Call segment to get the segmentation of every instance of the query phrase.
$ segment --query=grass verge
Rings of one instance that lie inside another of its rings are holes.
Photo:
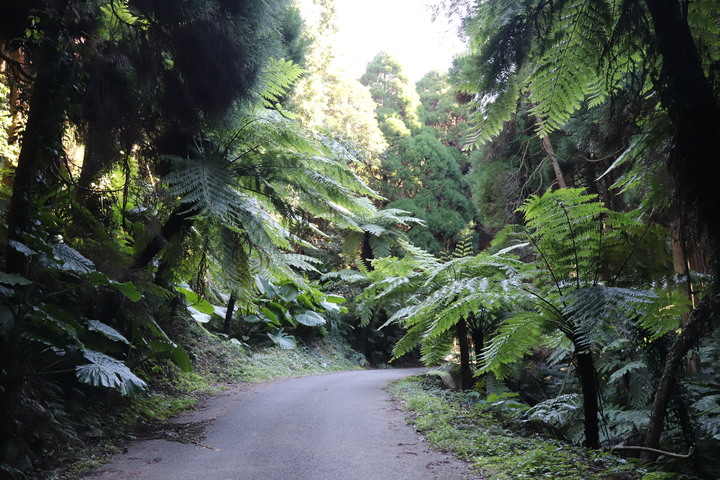
[[[619,457],[603,451],[592,451],[535,433],[524,431],[520,425],[510,425],[498,419],[491,409],[479,404],[466,394],[447,390],[437,376],[429,374],[415,377],[409,377],[392,382],[389,388],[390,393],[405,404],[406,408],[412,412],[412,423],[431,445],[441,450],[452,452],[462,459],[471,463],[474,470],[487,479],[533,479],[578,480],[602,479],[607,480],[640,480],[687,479],[692,478],[673,474],[652,471],[638,461]]]

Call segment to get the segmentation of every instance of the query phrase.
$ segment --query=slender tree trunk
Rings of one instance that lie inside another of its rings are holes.
[[[473,376],[470,363],[470,347],[468,339],[468,333],[467,324],[463,318],[456,323],[456,332],[460,353],[460,389],[463,390],[470,389],[473,384]]]
[[[600,448],[599,433],[599,410],[597,378],[592,353],[576,353],[576,362],[577,370],[580,381],[583,398],[584,420],[585,445],[589,448],[596,449]]]
[[[542,144],[548,155],[551,161],[552,167],[555,174],[557,183],[560,188],[566,188],[566,183],[556,155],[553,147],[548,136],[544,136],[542,139]]]
[[[223,333],[229,336],[232,323],[233,314],[236,301],[236,297],[234,293],[230,297],[228,302],[223,328]]]
[[[373,252],[370,243],[370,233],[364,232],[362,237],[361,244],[361,260],[365,268],[369,271],[373,271],[373,267],[371,262],[373,258]]]
[[[139,270],[144,268],[152,262],[160,252],[169,242],[174,237],[193,224],[193,220],[194,212],[188,210],[188,205],[181,205],[176,207],[158,233],[151,239],[143,250],[137,254],[131,268]]]
[[[657,388],[651,411],[649,427],[645,439],[645,448],[657,448],[662,434],[666,412],[676,383],[676,378],[686,352],[698,341],[709,322],[713,311],[717,310],[717,306],[704,299],[691,314],[687,323],[668,354],[661,378]],[[652,459],[656,455],[651,452],[642,452],[642,459]]]
[[[25,362],[24,342],[17,324],[6,341],[2,343],[2,351],[0,357],[5,372],[0,375],[0,462],[6,462],[11,463],[13,459],[13,449],[23,450],[25,446],[18,444],[16,425],[16,418],[17,407],[22,394],[25,383],[25,378],[23,374],[26,370],[27,366]]]
[[[77,184],[79,188],[78,195],[83,205],[98,217],[101,213],[100,196],[93,189],[92,185],[109,167],[119,159],[119,155],[112,129],[102,124],[91,123],[88,127],[85,143],[86,143],[81,172],[77,179]]]

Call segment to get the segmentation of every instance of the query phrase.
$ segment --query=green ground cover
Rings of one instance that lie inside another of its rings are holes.
[[[507,401],[490,402],[479,400],[476,392],[464,393],[449,390],[445,388],[437,375],[430,374],[421,376],[410,377],[392,382],[389,388],[390,393],[412,413],[411,422],[423,435],[430,445],[441,450],[451,452],[470,463],[479,474],[488,479],[533,479],[578,480],[600,479],[607,480],[635,480],[688,479],[692,478],[671,473],[653,471],[647,466],[634,459],[626,459],[608,452],[587,450],[530,430],[510,418]],[[505,411],[495,408],[504,405]]]

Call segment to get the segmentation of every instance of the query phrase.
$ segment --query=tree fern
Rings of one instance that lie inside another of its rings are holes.
[[[526,225],[506,237],[529,243],[536,257],[535,270],[529,273],[533,281],[521,287],[531,296],[533,308],[505,319],[483,354],[484,370],[501,374],[505,365],[517,361],[533,348],[537,347],[546,333],[561,332],[572,345],[572,353],[584,395],[586,440],[592,445],[599,445],[597,401],[599,390],[594,371],[594,362],[603,347],[617,337],[617,332],[629,325],[646,330],[651,338],[677,321],[677,314],[683,306],[665,302],[667,295],[657,293],[651,288],[623,288],[611,285],[621,277],[621,271],[633,265],[635,249],[649,227],[645,227],[643,234],[636,236],[631,234],[641,224],[636,212],[621,213],[611,212],[594,196],[577,189],[561,189],[529,198],[520,210],[525,215]]]
[[[399,309],[389,318],[387,323],[399,322],[409,330],[394,348],[395,358],[406,354],[419,343],[425,358],[439,358],[448,353],[448,342],[444,340],[448,335],[453,336],[456,324],[474,316],[490,318],[486,313],[511,308],[512,301],[518,301],[517,294],[523,294],[519,286],[522,277],[520,273],[521,263],[512,258],[494,255],[483,254],[472,257],[465,257],[441,263],[420,256],[422,267],[401,280],[395,280],[392,288],[373,294],[376,301],[382,302],[390,293],[394,295],[403,294],[404,307]],[[440,351],[433,350],[441,347],[446,350]]]
[[[647,27],[645,10],[637,2],[610,2],[606,0],[565,0],[553,2],[513,2],[509,0],[495,0],[479,3],[475,15],[468,23],[468,33],[473,42],[470,54],[465,62],[465,90],[475,95],[476,111],[470,118],[471,126],[466,141],[469,146],[476,146],[493,138],[518,109],[520,98],[528,98],[531,113],[536,117],[536,132],[541,138],[564,126],[573,114],[586,104],[591,108],[602,103],[612,90],[626,84],[629,72],[646,82],[647,75],[637,73],[657,69],[656,59],[641,46],[652,41],[652,35]],[[710,32],[714,28],[708,20],[696,15],[698,23],[705,26],[703,32]]]
[[[176,198],[196,219],[195,227],[211,235],[214,260],[225,262],[225,268],[214,270],[231,291],[243,298],[245,303],[252,301],[252,287],[246,273],[254,262],[255,270],[264,269],[269,277],[284,280],[289,278],[298,285],[307,286],[302,276],[296,271],[313,271],[313,259],[289,252],[298,244],[311,249],[311,245],[291,233],[290,228],[300,225],[323,235],[313,223],[318,219],[325,219],[344,229],[361,232],[359,221],[377,211],[366,196],[377,197],[349,168],[347,152],[336,148],[335,144],[303,130],[295,120],[277,110],[259,107],[238,106],[224,123],[205,133],[197,142],[195,150],[186,158],[166,157],[172,168],[164,179],[168,194]],[[270,102],[277,101],[299,73],[298,68],[284,61],[272,62],[260,95]]]

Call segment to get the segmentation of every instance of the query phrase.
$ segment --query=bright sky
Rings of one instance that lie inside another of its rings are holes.
[[[432,0],[336,0],[339,31],[336,46],[336,58],[339,65],[347,70],[352,77],[357,78],[362,75],[368,62],[380,51],[385,51],[393,55],[400,63],[411,81],[416,82],[427,72],[433,70],[446,71],[451,65],[453,56],[463,51],[465,47],[456,34],[456,27],[449,25],[443,16],[433,23],[428,5],[433,4]]]

